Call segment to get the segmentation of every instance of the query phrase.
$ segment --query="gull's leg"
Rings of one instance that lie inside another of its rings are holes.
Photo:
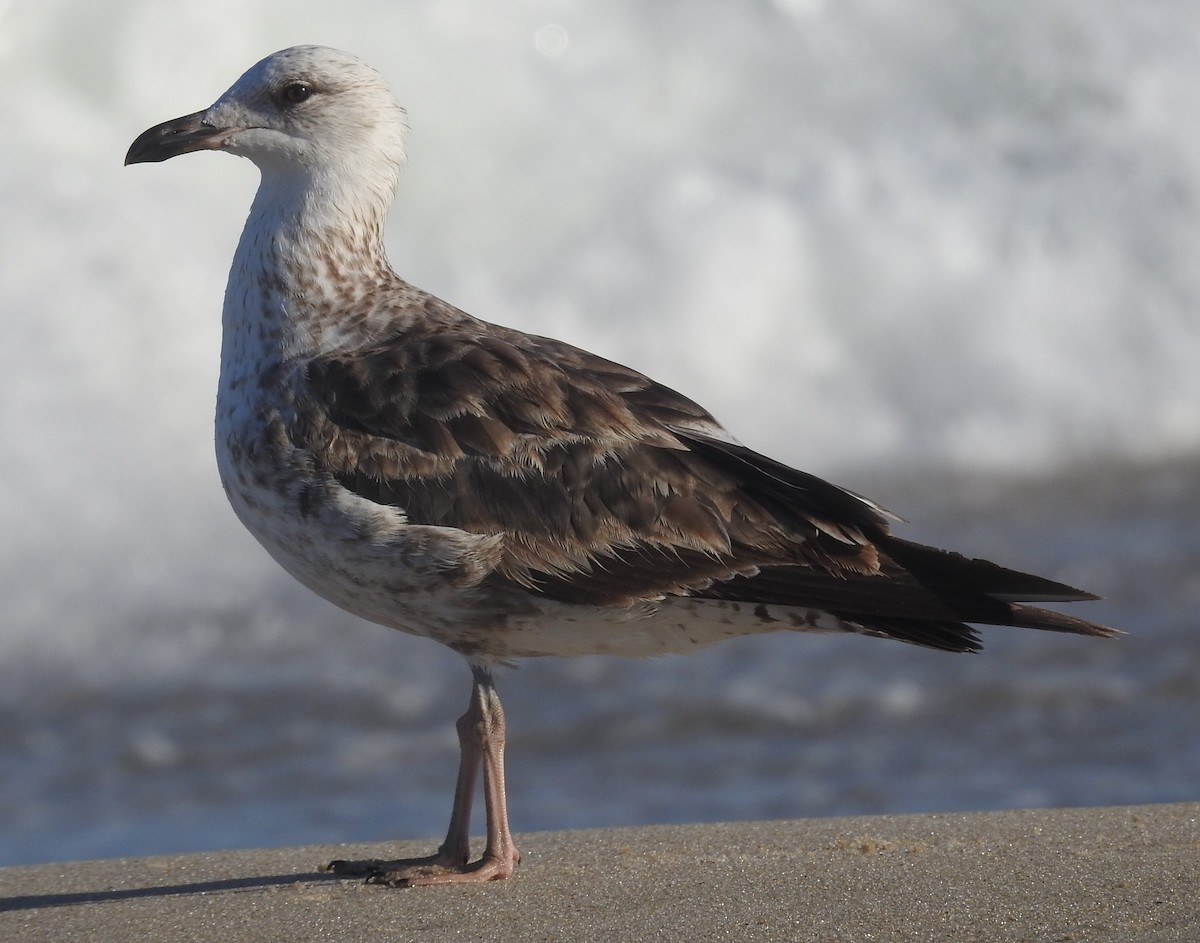
[[[381,883],[397,883],[408,886],[500,880],[511,876],[521,858],[509,827],[507,812],[504,769],[504,755],[506,732],[504,712],[490,673],[486,668],[473,667],[474,685],[470,709],[459,722],[459,732],[465,757],[468,743],[482,761],[487,834],[486,845],[481,858],[456,871],[402,876],[400,882],[394,882],[382,876]],[[453,816],[447,846],[454,835],[455,823]],[[464,848],[467,825],[464,821],[462,828]],[[457,795],[455,811],[459,810]]]
[[[502,706],[490,673],[485,667],[472,666],[474,683],[469,708],[456,723],[460,744],[460,762],[451,817],[445,840],[434,855],[420,858],[393,860],[333,861],[324,869],[339,875],[362,877],[369,882],[401,887],[496,880],[510,876],[520,858],[508,826],[505,793],[503,759],[505,740],[505,721]],[[488,843],[480,860],[468,864],[470,815],[477,776],[481,763],[483,768]]]

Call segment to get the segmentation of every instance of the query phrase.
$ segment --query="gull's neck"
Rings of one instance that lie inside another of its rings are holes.
[[[254,200],[231,267],[223,314],[222,374],[239,373],[298,358],[302,359],[348,346],[365,338],[371,330],[372,297],[399,280],[385,257],[382,232],[392,194],[392,186],[349,188],[298,174],[266,173]]]

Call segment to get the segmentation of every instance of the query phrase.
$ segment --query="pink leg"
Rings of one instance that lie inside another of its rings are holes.
[[[399,887],[498,880],[511,876],[520,858],[508,825],[504,777],[505,718],[499,697],[488,669],[472,666],[474,681],[469,708],[456,724],[460,743],[460,762],[451,817],[445,840],[434,855],[415,859],[342,861],[333,861],[323,869],[336,874],[366,878],[367,882]],[[476,779],[482,763],[488,841],[479,861],[469,862],[469,824]]]

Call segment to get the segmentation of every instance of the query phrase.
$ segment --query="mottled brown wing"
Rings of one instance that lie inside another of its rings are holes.
[[[430,318],[371,348],[314,360],[307,369],[311,420],[295,436],[342,485],[370,500],[403,508],[411,522],[505,536],[502,563],[493,578],[565,601],[616,606],[694,591],[765,565],[808,564],[826,573],[873,571],[877,558],[867,534],[884,532],[883,518],[868,502],[781,465],[738,466],[703,445],[721,441],[721,428],[700,406],[634,371],[557,341],[534,337],[463,318],[449,324]]]

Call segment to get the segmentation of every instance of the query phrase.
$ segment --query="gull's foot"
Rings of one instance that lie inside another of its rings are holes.
[[[513,856],[507,859],[487,855],[475,862],[456,861],[440,853],[421,858],[390,860],[372,859],[348,861],[335,859],[320,870],[340,876],[361,878],[366,883],[398,888],[460,883],[474,883],[506,879],[513,873],[519,857],[513,848]]]

